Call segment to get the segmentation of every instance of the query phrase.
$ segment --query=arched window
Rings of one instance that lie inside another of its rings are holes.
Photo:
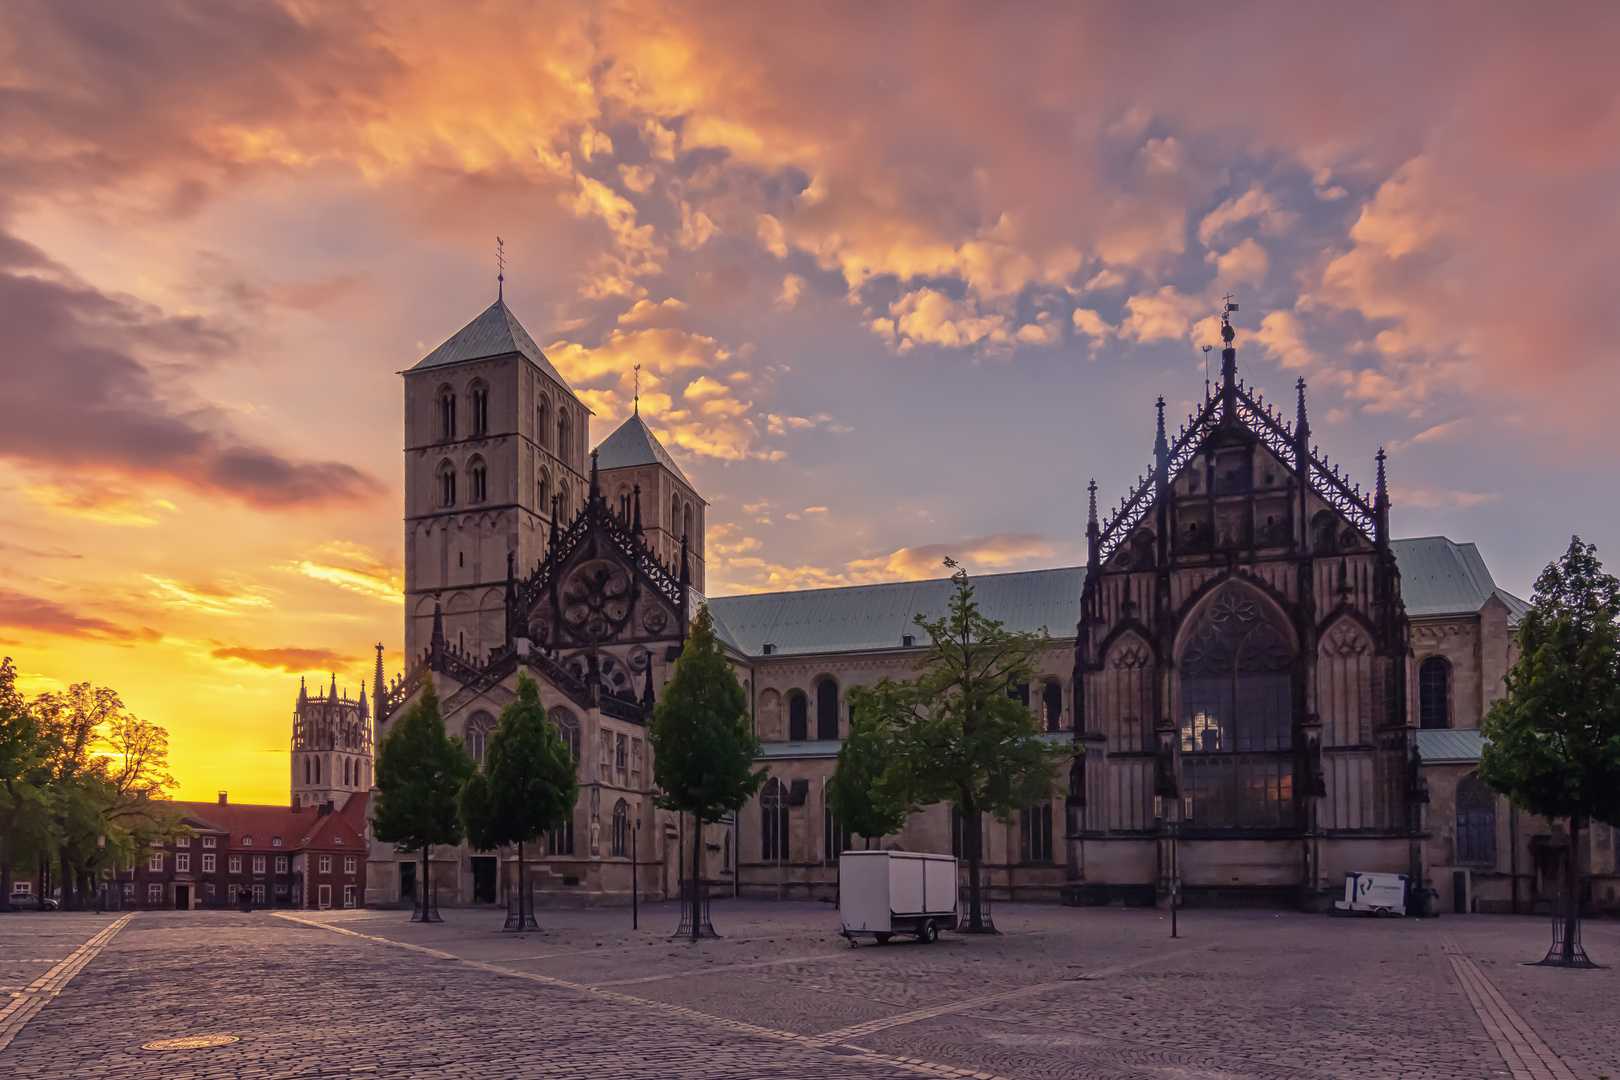
[[[621,486],[618,493],[618,500],[619,514],[622,520],[628,523],[631,517],[631,505],[632,497],[630,489],[625,486]]]
[[[440,466],[438,471],[439,497],[439,506],[444,507],[450,507],[455,505],[457,495],[456,472],[452,463],[445,461]]]
[[[537,498],[538,512],[547,515],[551,514],[550,499],[551,494],[549,473],[541,468],[537,480]]]
[[[577,721],[567,709],[554,708],[548,711],[548,719],[557,728],[560,739],[577,762],[580,756],[580,729]]]
[[[832,678],[824,678],[817,683],[817,740],[835,740],[839,738],[838,706],[838,686]]]
[[[349,759],[345,758],[343,764],[343,784],[347,787],[350,783],[350,763]]]
[[[307,758],[305,760],[305,781],[306,785],[311,783],[311,759]]]
[[[571,460],[571,445],[570,438],[572,429],[570,417],[566,410],[559,407],[557,421],[557,444],[555,450],[556,455],[566,463]]]
[[[314,759],[315,773],[314,782],[318,785],[321,781],[321,763],[318,757]]]
[[[549,450],[551,446],[551,399],[541,393],[539,403],[534,406],[534,441]]]
[[[470,388],[472,411],[472,432],[476,435],[487,435],[490,429],[489,424],[489,391],[487,385],[480,381],[475,381]]]
[[[787,861],[789,857],[788,812],[788,791],[779,778],[773,777],[768,780],[760,798],[762,821],[762,859],[769,861]]]
[[[496,726],[495,720],[488,712],[478,711],[471,716],[466,725],[464,742],[468,755],[477,763],[481,765],[485,760],[488,738]]]
[[[1311,540],[1313,553],[1317,555],[1331,554],[1337,549],[1338,519],[1331,511],[1324,510],[1317,513],[1311,520]]]
[[[566,480],[558,480],[558,516],[560,521],[566,521],[570,516],[570,493],[569,486]]]
[[[1025,863],[1050,863],[1053,859],[1053,825],[1052,802],[1048,800],[1034,807],[1026,808],[1020,811],[1020,843],[1021,861]]]
[[[687,504],[684,509],[683,516],[683,529],[682,536],[688,538],[695,540],[695,535],[693,531],[693,509],[691,504]]]
[[[1030,703],[1030,688],[1028,682],[1024,682],[1009,686],[1007,696],[1018,701],[1027,709]]]
[[[487,466],[481,457],[474,457],[469,464],[469,487],[468,496],[469,502],[477,503],[487,500]]]
[[[789,693],[789,726],[788,737],[790,741],[804,741],[808,739],[807,722],[807,697],[802,691],[794,690]]]
[[[1444,657],[1432,656],[1423,661],[1419,668],[1419,704],[1420,726],[1425,729],[1449,727],[1449,697],[1451,665]]]
[[[615,857],[628,857],[630,844],[629,834],[630,828],[627,802],[621,798],[615,804],[612,815],[611,854]]]
[[[1215,595],[1186,633],[1182,650],[1180,734],[1185,794],[1192,801],[1188,825],[1193,828],[1282,828],[1293,824],[1292,759],[1292,650],[1283,633],[1269,620],[1276,616],[1259,595],[1234,583]]]
[[[1459,781],[1456,793],[1456,863],[1465,866],[1494,867],[1496,863],[1496,799],[1494,793],[1472,773]]]
[[[439,395],[439,426],[441,438],[446,440],[455,439],[457,434],[456,415],[456,394],[446,386],[441,388]]]
[[[678,529],[680,520],[680,501],[678,496],[674,496],[671,501],[670,515],[669,519],[668,528],[672,538],[677,539],[676,530]]]
[[[1055,732],[1059,730],[1060,726],[1063,702],[1063,693],[1061,683],[1054,681],[1049,681],[1044,684],[1042,696],[1046,728],[1050,732]]]

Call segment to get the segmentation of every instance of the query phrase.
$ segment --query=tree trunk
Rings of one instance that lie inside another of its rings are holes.
[[[692,924],[691,937],[693,941],[699,940],[701,927],[700,922],[701,910],[700,891],[701,872],[702,818],[694,813],[694,834],[692,868]]]
[[[1564,917],[1564,932],[1561,959],[1564,964],[1570,965],[1574,963],[1578,932],[1580,898],[1579,889],[1579,870],[1578,847],[1582,822],[1580,816],[1570,816],[1569,821],[1569,842],[1565,886],[1567,901]]]
[[[963,837],[967,852],[970,872],[969,895],[970,911],[968,933],[982,933],[984,929],[982,917],[980,879],[980,865],[982,853],[982,814],[977,812],[963,813]]]
[[[7,818],[4,829],[0,833],[0,912],[9,912],[11,908],[9,898],[12,892],[12,875],[13,839],[15,828],[16,813],[14,810]]]
[[[520,932],[527,929],[532,918],[531,900],[526,887],[524,860],[524,843],[520,840],[517,845],[519,904],[519,928]]]
[[[413,915],[413,921],[428,922],[428,884],[429,862],[429,846],[424,844],[421,848],[420,866],[421,870],[417,884],[415,902],[416,909]]]

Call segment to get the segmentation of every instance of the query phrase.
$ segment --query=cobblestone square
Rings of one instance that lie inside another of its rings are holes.
[[[1282,1077],[1620,1078],[1620,977],[1615,969],[1566,971],[1524,966],[1546,950],[1544,919],[1489,917],[1381,921],[1253,911],[1184,913],[1177,941],[1160,911],[1005,905],[994,913],[1002,934],[851,948],[839,935],[830,904],[726,901],[713,906],[719,941],[670,941],[678,914],[670,904],[645,907],[633,932],[628,909],[540,910],[541,933],[502,935],[502,911],[445,909],[442,925],[409,924],[408,912],[384,910],[312,913],[143,913],[130,917],[23,913],[0,918],[0,977],[11,1001],[0,1014],[0,1076],[21,1080],[254,1077],[893,1077],[926,1076],[1219,1078]],[[1588,923],[1587,948],[1601,963],[1620,961],[1620,924]],[[230,1035],[239,1041],[204,1049],[149,1051],[146,1042],[206,1035]]]

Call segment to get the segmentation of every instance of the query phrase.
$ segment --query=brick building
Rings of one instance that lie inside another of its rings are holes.
[[[250,892],[255,906],[313,909],[364,906],[367,865],[365,835],[368,794],[355,795],[337,810],[330,801],[319,806],[230,804],[222,791],[217,803],[175,802],[190,834],[153,848],[147,860],[118,872],[108,887],[118,893],[115,903],[124,908],[194,909],[235,907],[242,890]]]

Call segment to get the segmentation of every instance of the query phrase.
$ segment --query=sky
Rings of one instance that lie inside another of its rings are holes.
[[[402,658],[400,375],[496,298],[496,236],[505,240],[507,303],[590,408],[593,444],[629,414],[634,364],[641,364],[642,412],[708,500],[711,595],[934,576],[948,553],[979,574],[1083,562],[1087,483],[1095,477],[1105,512],[1150,464],[1156,396],[1174,418],[1196,408],[1223,296],[1236,299],[1240,375],[1288,410],[1303,377],[1319,449],[1367,488],[1378,448],[1388,449],[1394,534],[1476,541],[1501,586],[1524,596],[1576,533],[1620,566],[1620,519],[1612,468],[1620,280],[1620,8],[1596,3],[1298,5],[823,3],[805,5],[369,0],[10,0],[0,12],[0,647],[32,693],[86,680],[118,689],[134,713],[167,727],[182,797],[286,800],[291,711],[300,678],[357,690],[381,642],[391,677]]]

